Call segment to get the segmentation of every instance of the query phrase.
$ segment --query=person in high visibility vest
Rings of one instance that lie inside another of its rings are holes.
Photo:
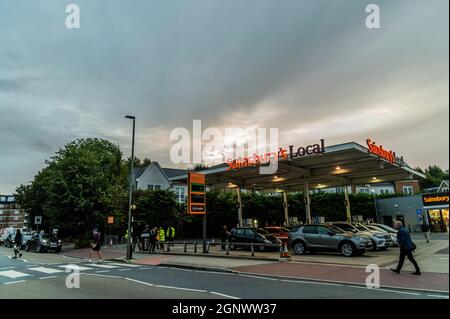
[[[159,235],[160,249],[164,251],[165,234],[164,228],[162,227],[160,227],[159,230]]]
[[[174,246],[173,241],[175,237],[175,228],[171,226],[169,226],[166,231],[166,237],[168,241],[168,245],[173,247]]]

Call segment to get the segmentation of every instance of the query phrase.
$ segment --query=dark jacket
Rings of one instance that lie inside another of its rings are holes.
[[[398,229],[397,238],[398,242],[400,247],[400,249],[411,250],[411,251],[416,249],[416,246],[411,239],[410,235],[406,228],[405,227],[401,227]]]
[[[22,234],[20,233],[16,233],[15,237],[14,242],[16,245],[22,245]]]

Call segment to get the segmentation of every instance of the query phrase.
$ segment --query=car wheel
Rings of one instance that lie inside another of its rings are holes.
[[[341,246],[341,251],[342,255],[346,256],[347,257],[353,256],[356,252],[356,248],[355,247],[352,243],[348,242],[344,242]]]
[[[260,252],[264,252],[265,251],[265,247],[263,246],[259,246],[259,250]]]
[[[306,246],[303,242],[299,241],[297,242],[295,242],[294,245],[293,249],[295,254],[298,255],[302,255],[304,254],[306,250]]]
[[[55,251],[56,253],[60,253],[61,252],[61,248],[57,248]]]
[[[29,252],[30,248],[28,244],[25,246],[26,253],[27,252]]]
[[[39,244],[36,248],[36,252],[39,253],[42,251],[41,247]]]

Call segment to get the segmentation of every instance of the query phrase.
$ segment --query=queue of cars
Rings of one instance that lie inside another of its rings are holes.
[[[284,227],[267,227],[263,228],[249,227],[236,227],[231,230],[228,241],[232,250],[239,248],[249,248],[249,244],[253,242],[255,249],[262,250],[277,249],[285,240],[293,250],[296,255],[301,255],[307,252],[326,251],[333,251],[338,252],[347,257],[362,255],[368,250],[384,250],[389,247],[397,245],[396,233],[397,231],[385,225],[379,224],[367,224],[344,222],[328,222],[328,223],[316,225],[301,225],[293,227],[290,230]]]
[[[22,232],[22,240],[21,249],[28,251],[33,250],[39,253],[52,251],[57,253],[61,252],[62,246],[62,241],[60,240],[54,235],[40,233]],[[15,233],[5,233],[1,239],[1,243],[6,247],[10,248],[14,247]]]

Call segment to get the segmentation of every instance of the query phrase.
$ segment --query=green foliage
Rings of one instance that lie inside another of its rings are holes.
[[[416,170],[426,175],[426,179],[421,179],[419,182],[422,189],[427,188],[438,187],[444,179],[449,179],[449,172],[450,171],[446,170],[445,171],[438,166],[436,165],[429,165],[424,172],[421,168],[416,168]]]
[[[179,218],[179,211],[177,208],[176,196],[171,190],[136,190],[133,197],[136,208],[134,214],[135,218],[147,224],[154,226],[161,226],[166,227],[169,225],[177,225]]]
[[[120,149],[115,145],[105,140],[88,138],[77,140],[68,144],[57,152],[47,163],[47,167],[39,172],[31,184],[26,186],[20,185],[17,190],[19,204],[30,214],[30,221],[33,222],[35,215],[43,215],[44,224],[53,228],[58,228],[63,236],[77,235],[80,241],[95,227],[102,229],[105,225],[107,216],[114,216],[118,224],[124,222],[124,203],[126,199],[127,171],[122,161]]]

